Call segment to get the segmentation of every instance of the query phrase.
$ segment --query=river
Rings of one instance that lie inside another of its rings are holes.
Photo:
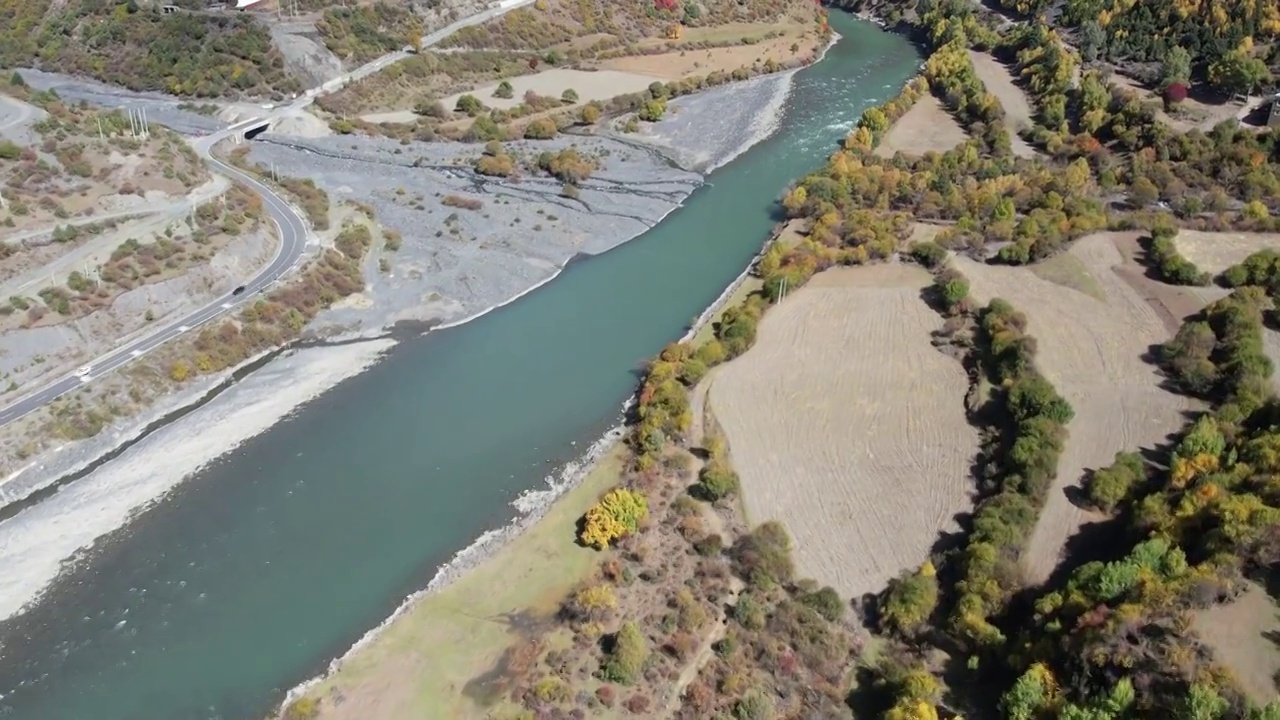
[[[267,713],[289,687],[315,674],[434,576],[440,565],[481,534],[511,521],[515,497],[537,487],[617,423],[642,361],[679,335],[749,261],[776,220],[774,201],[789,182],[822,163],[864,109],[891,96],[913,72],[920,58],[906,40],[835,12],[831,24],[844,36],[823,61],[797,74],[778,132],[710,176],[682,207],[644,235],[606,254],[574,263],[558,279],[512,304],[465,325],[407,339],[367,372],[349,379],[193,477],[67,570],[36,607],[0,626],[0,717],[36,720],[250,720]]]

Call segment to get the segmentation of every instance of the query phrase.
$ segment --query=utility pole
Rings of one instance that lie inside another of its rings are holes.
[[[94,118],[96,119],[100,142],[105,139],[102,127],[101,116]]]
[[[128,115],[130,123],[131,129],[131,136],[134,137],[137,135],[136,126],[134,119],[133,109],[131,108],[126,108]]]

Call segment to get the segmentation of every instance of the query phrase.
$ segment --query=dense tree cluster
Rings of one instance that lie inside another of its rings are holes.
[[[1201,271],[1178,251],[1174,239],[1177,230],[1166,226],[1154,229],[1146,246],[1150,262],[1163,281],[1177,285],[1207,285],[1210,279],[1209,274]]]
[[[246,14],[162,13],[158,5],[144,6],[132,0],[120,4],[106,0],[73,0],[67,3],[18,0],[0,1],[0,67],[34,65],[46,69],[84,75],[137,90],[149,90],[204,97],[244,94],[253,95],[280,94],[298,90],[298,84],[284,73],[282,56],[273,48],[269,32]]]
[[[316,24],[316,28],[330,51],[340,58],[354,64],[360,64],[407,46],[416,46],[423,32],[422,22],[410,6],[381,2],[376,2],[352,7],[330,7]]]
[[[1161,347],[1161,355],[1170,376],[1187,393],[1222,400],[1226,400],[1244,394],[1249,397],[1266,396],[1266,381],[1273,369],[1262,347],[1262,320],[1264,311],[1271,307],[1271,302],[1260,287],[1245,287],[1211,304],[1197,317],[1184,324],[1173,339]],[[1257,402],[1249,401],[1248,406],[1253,407]]]

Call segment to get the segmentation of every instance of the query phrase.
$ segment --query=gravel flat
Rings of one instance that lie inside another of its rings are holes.
[[[471,169],[471,162],[482,153],[482,145],[451,143],[401,143],[391,139],[347,136],[305,139],[267,134],[251,144],[250,161],[274,166],[280,175],[309,178],[329,193],[332,202],[352,200],[372,205],[381,226],[400,233],[404,239],[400,251],[382,253],[391,269],[382,273],[373,262],[366,272],[367,286],[363,299],[326,312],[316,324],[355,333],[375,331],[401,320],[450,321],[467,317],[506,301],[554,275],[571,257],[603,253],[652,227],[702,183],[701,176],[674,168],[659,154],[604,138],[558,138],[552,141],[507,143],[510,153],[531,157],[575,146],[584,154],[598,157],[602,167],[582,185],[577,199],[562,196],[563,183],[544,174],[526,174],[517,180],[480,176]],[[484,203],[473,211],[444,205],[450,194]]]

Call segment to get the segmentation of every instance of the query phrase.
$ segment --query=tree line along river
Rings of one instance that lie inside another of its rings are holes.
[[[844,37],[820,62],[798,73],[777,132],[710,176],[682,207],[648,232],[611,252],[572,265],[559,278],[518,301],[464,325],[405,340],[372,369],[341,384],[203,471],[98,546],[28,612],[0,626],[0,717],[27,720],[250,720],[269,712],[288,688],[317,673],[433,576],[439,566],[477,537],[511,520],[511,500],[578,455],[618,421],[619,408],[635,387],[639,365],[682,331],[748,263],[777,221],[776,199],[789,183],[824,161],[864,109],[893,96],[918,67],[919,55],[904,39],[846,15],[834,12],[830,23]]]

